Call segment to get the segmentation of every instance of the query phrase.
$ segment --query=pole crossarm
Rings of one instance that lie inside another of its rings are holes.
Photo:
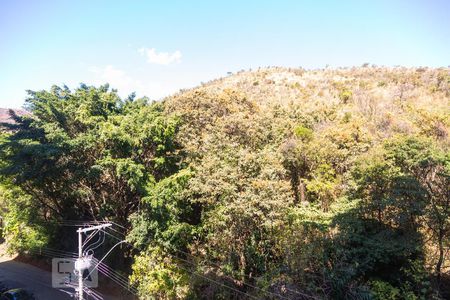
[[[101,229],[112,226],[112,224],[110,223],[105,223],[107,224],[103,224],[95,226],[84,228],[80,228],[76,231],[79,233],[82,233],[89,232],[89,231]]]

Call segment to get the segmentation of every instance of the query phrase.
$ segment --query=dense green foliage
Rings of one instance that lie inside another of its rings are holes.
[[[127,240],[135,246],[130,278],[144,299],[254,299],[440,299],[449,297],[450,200],[450,145],[448,135],[450,123],[450,76],[448,70],[362,68],[345,70],[306,71],[275,68],[237,74],[173,96],[161,102],[148,103],[145,99],[121,99],[105,85],[99,88],[82,86],[73,92],[55,86],[51,91],[31,92],[27,104],[33,116],[22,118],[11,132],[3,135],[1,146],[1,177],[0,203],[5,221],[5,233],[11,247],[20,251],[56,242],[64,230],[57,226],[59,220],[112,220],[129,228]]]
[[[178,120],[163,117],[161,104],[148,105],[146,99],[135,100],[131,98],[123,101],[106,86],[95,88],[83,85],[73,93],[66,88],[53,87],[51,91],[29,92],[30,96],[27,100],[27,106],[33,114],[32,118],[25,117],[5,139],[1,146],[3,167],[1,174],[6,182],[18,186],[12,191],[5,192],[4,197],[14,204],[7,206],[11,218],[21,220],[31,213],[27,226],[33,228],[44,224],[48,227],[62,220],[110,220],[126,226],[130,214],[138,208],[141,199],[154,184],[177,169],[176,144],[173,139],[178,127]],[[58,246],[62,231],[55,230],[47,237]],[[10,195],[14,190],[20,201],[14,201],[15,195]],[[19,236],[13,234],[9,236],[13,240]],[[26,209],[14,209],[23,205]]]

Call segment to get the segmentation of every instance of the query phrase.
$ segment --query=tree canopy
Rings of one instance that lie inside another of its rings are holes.
[[[73,91],[56,86],[47,91],[30,91],[26,103],[29,115],[16,116],[16,124],[5,124],[0,143],[0,206],[4,220],[3,234],[12,250],[25,251],[48,246],[70,249],[76,241],[61,238],[73,229],[60,226],[69,220],[112,221],[126,228],[127,241],[132,245],[121,252],[125,262],[111,261],[126,274],[144,299],[448,299],[450,278],[449,246],[450,240],[450,146],[448,134],[450,126],[450,77],[448,69],[391,69],[372,67],[332,70],[312,70],[271,68],[239,73],[172,96],[157,102],[131,95],[123,100],[107,85],[96,87],[82,85]]]

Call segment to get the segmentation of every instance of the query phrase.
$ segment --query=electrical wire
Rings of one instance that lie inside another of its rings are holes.
[[[282,296],[271,292],[265,291],[257,287],[244,283],[244,285],[246,285],[257,290],[259,290],[266,294],[268,293],[279,298],[285,299],[289,299],[287,298]],[[238,291],[245,294],[245,293],[227,285],[225,285],[209,278],[211,282],[212,281],[218,283],[222,286],[227,287],[235,291]],[[193,274],[198,276],[207,278],[207,277],[198,273],[199,272],[191,271],[184,269],[185,271],[193,273]],[[195,266],[195,263],[185,260],[176,256],[174,256],[174,257],[187,263],[189,263]],[[105,232],[105,233],[114,238],[118,240],[120,240],[119,238],[107,232],[103,229],[101,230]],[[130,243],[125,241],[128,245],[137,250],[139,250]],[[246,294],[247,296],[251,297],[250,295]]]
[[[187,272],[197,276],[203,278],[216,284],[225,288],[227,288],[233,291],[246,296],[253,299],[260,299],[256,297],[244,292],[229,286],[222,283],[197,272],[191,270],[187,270],[187,269],[181,266],[177,266],[179,267]]]
[[[103,262],[102,262],[98,264],[100,265],[98,266],[101,267],[110,274],[123,280],[128,281],[128,277],[125,276],[121,274]],[[92,258],[92,259],[94,263],[98,263],[98,259],[94,258]]]
[[[112,227],[108,227],[108,229],[114,231],[114,232],[120,234],[118,235],[123,236],[124,239],[126,236],[126,234],[121,232],[117,230]]]
[[[265,293],[268,293],[274,296],[279,297],[286,299],[288,299],[278,294],[271,292],[262,290],[262,289],[251,284],[244,282],[243,283],[243,284],[254,289],[259,290]],[[310,299],[319,299],[316,297],[312,296],[284,287],[286,290],[297,294],[303,297]],[[168,245],[162,245],[170,249],[172,249],[178,252],[191,257],[194,258],[196,257],[191,254],[186,252],[178,249],[174,249],[167,246]],[[221,271],[223,271],[222,267],[215,263],[210,261],[211,260],[207,260],[209,264],[215,267]],[[251,279],[249,276],[244,274],[244,278]],[[232,279],[237,281],[236,279],[232,278]]]
[[[101,269],[97,270],[106,277],[112,282],[116,284],[118,286],[130,293],[135,295],[135,292],[129,289],[127,285],[124,283],[108,276],[106,272]]]
[[[115,244],[101,260],[97,262],[96,266],[92,269],[89,274],[90,276],[95,268],[101,273],[109,278],[114,282],[123,288],[135,295],[137,294],[136,288],[131,288],[129,282],[119,276],[113,278],[113,275],[108,274],[108,270],[103,266],[107,265],[102,262],[102,261],[115,247],[122,243],[126,243],[134,248],[131,244],[127,242],[122,240]],[[199,273],[195,271],[189,270],[185,268],[181,267],[185,271],[197,276],[205,279],[221,286],[229,289],[233,291],[254,299],[259,299],[257,298],[237,289],[230,286],[217,281]],[[52,257],[56,255],[68,256],[73,258],[77,257],[76,253],[59,250],[55,249],[47,248],[41,248],[41,252],[44,252],[48,257]],[[119,238],[109,233],[102,230],[103,231],[110,236],[116,239],[120,240]],[[185,262],[189,261],[184,260]],[[181,258],[177,258],[181,260]]]
[[[108,274],[102,270],[99,270],[99,273],[108,278],[109,282],[113,283],[119,287],[123,290],[126,291],[127,294],[132,294],[130,295],[138,296],[138,292],[136,288],[134,288],[130,287],[127,283],[122,282],[108,276]]]
[[[99,272],[106,276],[121,287],[128,291],[134,295],[137,295],[137,289],[129,284],[128,279],[121,275],[116,271],[105,264],[101,263],[98,268]],[[77,253],[64,251],[56,249],[48,248],[41,248],[38,252],[38,250],[29,251],[46,257],[53,258],[56,256],[67,256],[74,259],[78,258]],[[94,259],[95,262],[99,260]],[[113,275],[116,278],[112,278]]]
[[[119,241],[124,240],[108,232],[103,229],[102,230],[103,232],[109,236],[114,238]]]
[[[98,265],[99,272],[101,268],[103,270],[102,274],[106,276],[111,279],[117,283],[118,283],[117,280],[120,280],[121,282],[120,286],[136,295],[137,292],[136,289],[129,284],[128,278],[122,275],[118,272],[106,264],[102,262]],[[77,258],[78,256],[76,253],[72,252],[68,252],[60,250],[47,248],[45,248],[41,250],[51,255],[53,257],[54,255],[61,256],[68,256],[72,258]],[[95,258],[91,259],[96,263],[100,262]],[[114,279],[110,277],[115,277]]]
[[[249,287],[267,294],[268,293],[274,296],[283,298],[283,296],[272,292],[262,290],[262,289],[251,284],[244,282],[243,283],[243,284]],[[317,297],[305,294],[295,290],[290,289],[286,287],[284,287],[285,290],[291,292],[308,299],[318,299]],[[175,250],[176,251],[185,255],[195,258],[196,257],[191,254],[186,252],[178,249],[174,249],[167,246],[168,245],[163,245],[164,247]],[[220,270],[223,271],[222,267],[217,264],[214,263],[209,260],[207,260],[210,265],[214,266]],[[110,236],[118,240],[120,240],[119,238],[109,233],[106,233]],[[139,250],[129,243],[126,244],[128,244],[132,247],[137,250]],[[247,279],[251,279],[249,276],[244,274],[244,275]],[[110,227],[106,229],[111,229]],[[233,280],[237,281],[236,279]]]
[[[112,273],[116,276],[121,278],[125,280],[128,280],[128,277],[124,275],[123,275],[109,266],[103,262],[102,262],[98,265],[100,266],[104,268],[104,269],[110,273]],[[93,261],[97,263],[98,261],[98,259],[94,258],[93,257]]]
[[[104,266],[100,264],[97,268],[99,269],[98,270],[103,272],[106,275],[112,279],[114,279],[121,282],[126,285],[128,285],[128,281],[109,272]]]
[[[133,295],[137,295],[137,288],[133,286],[129,283],[128,279],[124,279],[120,277],[115,276],[105,269],[104,266],[100,265],[98,267],[98,271],[102,274],[107,277],[125,290],[133,294]]]
[[[244,282],[243,283],[243,284],[249,287],[267,294],[267,293],[277,297],[287,299],[281,295],[271,292],[262,290],[262,289],[248,283]],[[286,290],[297,294],[305,298],[314,299],[318,299],[318,298],[293,290],[290,289],[285,287]],[[195,258],[193,255],[175,248],[174,250],[179,252],[185,255]],[[216,267],[220,270],[223,271],[221,267],[218,265],[209,261],[208,261],[210,265],[214,265]],[[119,238],[107,232],[105,232],[105,233],[114,238],[118,240],[120,240]],[[174,256],[177,258],[186,262],[193,264],[192,262],[185,260],[182,259],[177,256]],[[127,242],[127,244],[134,248],[134,249],[138,250],[140,250],[136,248],[131,244]],[[169,248],[166,244],[162,246]],[[249,277],[244,275],[246,278],[250,279]],[[236,279],[233,280],[237,281]]]
[[[92,290],[86,287],[84,289],[83,287],[83,292],[87,293],[89,297],[90,296],[92,297],[96,300],[104,300],[103,295],[102,295],[98,292]]]
[[[224,287],[228,287],[230,289],[234,291],[238,291],[245,294],[250,297],[253,297],[249,295],[228,285],[226,285],[210,278],[195,271],[189,270],[182,268],[186,271],[192,273],[197,276],[199,276]],[[122,243],[126,243],[133,248],[136,249],[131,243],[122,240],[116,236],[106,231],[105,229],[99,230],[109,236],[119,241],[116,245],[112,248],[108,252],[102,259],[102,260],[111,252],[113,248]],[[256,290],[258,290],[266,294],[270,294],[271,295],[283,299],[289,299],[281,295],[271,292],[263,290],[253,285],[246,283],[242,283],[245,285]],[[128,290],[130,289],[123,285],[130,283],[122,281],[120,282],[123,284],[119,284],[117,279],[115,280],[103,273],[106,273],[103,268],[101,273],[108,277],[124,288]],[[194,262],[181,258],[175,255],[174,258],[189,264],[196,266]],[[179,252],[187,255],[192,256],[192,255],[183,251],[179,250]],[[94,268],[98,268],[102,262],[100,260]],[[308,295],[301,295],[304,297],[308,297]]]
[[[93,224],[99,225],[97,224],[111,223],[126,230],[127,229],[123,226],[114,222],[102,221],[90,221],[80,224],[80,221],[70,220],[65,220],[65,222],[58,222],[62,225],[67,226],[89,226]],[[112,247],[106,255],[110,253],[113,248],[120,244],[125,243],[132,247],[134,249],[139,250],[130,243],[110,233],[103,229],[99,230],[99,231],[103,232],[105,238],[105,234],[119,241],[121,241]],[[278,294],[271,292],[262,290],[262,289],[248,283],[244,282],[242,283],[249,287],[262,292],[280,298],[285,299],[289,299]],[[319,299],[317,298],[286,287],[285,286],[285,290],[295,293],[305,298],[314,299]],[[234,288],[211,279],[203,275],[197,273],[193,274],[199,276],[216,283],[222,286],[224,286],[236,291],[243,292],[238,290]],[[191,254],[178,249],[174,249],[167,246],[168,245],[163,245],[164,247],[178,252],[191,257],[196,258]],[[125,237],[126,234],[115,229],[111,227],[106,228],[114,231],[114,233]],[[214,266],[220,270],[223,271],[220,266],[208,260],[206,260],[209,264]],[[176,256],[174,257],[185,262],[195,265],[196,264],[192,262]],[[243,276],[250,279],[247,274]],[[101,260],[96,267],[100,266]],[[103,270],[103,272],[107,273],[107,270]],[[194,270],[189,272],[195,272]]]
[[[206,279],[217,284],[226,288],[228,288],[234,291],[245,295],[251,297],[249,298],[259,299],[248,294],[246,293],[229,286],[224,284],[205,276],[205,275],[200,274],[197,272],[190,270],[184,269],[186,268],[180,268],[182,269],[189,273],[191,273],[195,275]],[[119,238],[107,232],[103,229],[101,230],[106,232],[105,233],[114,238],[118,240],[120,240]],[[135,249],[136,249],[133,245],[128,242],[125,241],[125,244],[126,243]]]
[[[97,230],[94,230],[85,240],[82,245],[82,247],[86,246],[87,244],[95,235],[96,234],[100,231]]]
[[[136,295],[136,290],[132,290],[129,283],[128,278],[126,278],[121,275],[116,271],[105,264],[101,262],[99,262],[98,266],[94,267],[96,268],[100,271],[101,268],[102,270],[102,274],[106,276],[112,280],[117,284],[120,286]],[[105,239],[105,233],[102,231],[97,231],[95,232],[103,233],[99,238],[99,240],[90,246],[84,253],[87,253],[96,249],[102,245],[104,243]],[[97,225],[97,222],[92,222],[92,223]],[[98,262],[98,260],[93,260]]]
[[[86,254],[88,251],[92,251],[100,247],[105,241],[105,234],[99,236],[99,240],[88,248],[87,250],[86,248]],[[103,231],[99,231],[99,235],[101,232]]]
[[[210,278],[195,271],[189,270],[185,268],[182,267],[180,268],[199,277],[201,277],[207,280],[217,284],[223,287],[230,289],[235,292],[237,292],[250,298],[257,299],[259,298],[257,298],[244,292],[234,288],[228,285],[226,285],[220,282]],[[117,279],[113,279],[110,277],[108,277],[124,288],[128,290],[133,293],[133,291],[131,291],[129,287],[128,287],[123,284],[129,284],[128,282],[124,282]],[[96,266],[99,270],[100,272],[106,276],[108,276],[108,275],[103,267],[98,268],[102,263],[103,265],[102,261],[99,261]],[[102,259],[102,260],[111,252],[113,248],[121,243],[126,243],[131,246],[133,246],[131,244],[125,241],[119,241]],[[114,238],[120,240],[119,238],[105,231],[105,233]],[[183,260],[187,263],[189,261]],[[177,258],[181,260],[183,259],[179,258]],[[103,228],[102,231],[104,231]],[[135,290],[134,287],[133,290]]]
[[[89,276],[93,271],[107,256],[108,255],[111,253],[114,248],[123,243],[127,243],[126,242],[124,239],[123,241],[121,241],[117,243],[112,247],[111,248],[104,256],[97,264],[94,268],[88,275]]]
[[[116,278],[126,282],[130,287],[132,286],[129,282],[129,281],[128,277],[121,274],[104,263],[103,262],[99,264],[99,268],[101,268],[106,272],[112,276],[116,277]]]

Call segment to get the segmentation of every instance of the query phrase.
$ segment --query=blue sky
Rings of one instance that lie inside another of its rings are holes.
[[[98,85],[108,81],[123,97],[136,90],[138,96],[146,95],[156,100],[182,88],[188,88],[237,70],[277,65],[295,67],[316,68],[360,65],[367,62],[379,65],[429,66],[434,67],[450,65],[450,1],[443,0],[377,1],[314,0],[305,1],[243,1],[194,1],[45,1],[0,0],[0,107],[21,107],[26,96],[25,90],[49,89],[53,84],[75,87],[82,83]]]

